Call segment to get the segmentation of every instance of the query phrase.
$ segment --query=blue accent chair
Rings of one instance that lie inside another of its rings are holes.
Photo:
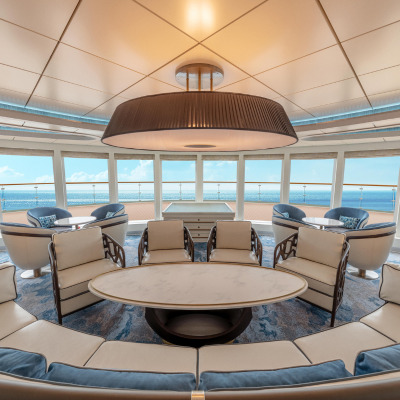
[[[306,217],[306,214],[300,209],[294,206],[287,204],[277,204],[273,206],[273,215],[277,215],[286,218],[283,213],[288,213],[290,219],[302,222],[302,218]]]
[[[101,220],[105,219],[108,212],[114,212],[113,217],[116,216],[121,215],[125,213],[125,207],[123,204],[117,203],[111,203],[113,204],[108,204],[100,207],[95,210],[90,215],[96,217],[96,220]]]
[[[364,227],[367,223],[369,218],[369,213],[364,210],[359,208],[345,207],[337,207],[339,208],[334,208],[328,211],[323,217],[333,219],[339,220],[340,216],[351,217],[360,219],[355,229],[360,229]]]
[[[72,214],[66,210],[60,208],[54,207],[36,207],[38,208],[34,208],[27,211],[27,218],[30,224],[37,227],[41,227],[40,220],[39,222],[39,217],[49,216],[52,215],[56,215],[56,219],[58,220],[59,219],[68,218],[72,217]]]

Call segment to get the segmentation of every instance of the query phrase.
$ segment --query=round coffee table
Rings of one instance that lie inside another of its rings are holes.
[[[80,225],[86,224],[95,220],[96,220],[96,217],[92,216],[84,216],[82,217],[72,217],[60,219],[55,221],[54,224],[56,226],[71,226],[71,227],[76,229]]]
[[[165,340],[174,344],[198,347],[208,344],[225,343],[232,340],[245,330],[252,318],[251,307],[271,303],[283,301],[297,296],[305,292],[308,286],[304,279],[292,274],[264,267],[235,264],[205,263],[167,263],[132,267],[102,274],[90,281],[88,287],[92,293],[102,298],[122,303],[146,307],[146,319],[150,326]]]
[[[339,220],[327,218],[311,217],[305,217],[301,219],[303,220],[302,221],[313,225],[317,225],[320,229],[324,229],[330,227],[341,227],[345,224]]]

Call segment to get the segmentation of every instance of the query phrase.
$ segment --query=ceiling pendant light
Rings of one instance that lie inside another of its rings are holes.
[[[287,146],[296,143],[298,138],[282,106],[273,100],[257,96],[225,92],[216,92],[212,89],[223,81],[223,71],[217,67],[206,64],[190,64],[176,70],[176,81],[186,87],[186,92],[177,92],[146,96],[127,101],[119,105],[114,112],[101,140],[105,144],[118,147],[140,150],[189,152],[195,151],[210,152],[241,151],[261,150]]]

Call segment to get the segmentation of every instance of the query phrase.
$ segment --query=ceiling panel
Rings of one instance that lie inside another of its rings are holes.
[[[6,20],[26,28],[58,40],[79,0],[0,0],[0,17]]]
[[[270,0],[261,6],[205,41],[204,44],[222,56],[251,74],[256,74],[335,44],[335,40],[326,23],[315,1],[311,0],[296,1],[288,0]],[[312,27],[312,29],[305,29],[305,27]]]
[[[217,1],[207,0],[171,0],[167,1],[163,0],[139,0],[137,1],[188,34],[195,39],[200,41],[204,39],[264,1],[265,0],[221,0]]]
[[[56,41],[0,20],[0,63],[34,72],[41,73],[51,54],[56,44]]]
[[[131,99],[144,96],[164,93],[177,92],[185,90],[181,89],[175,86],[170,85],[155,79],[149,77],[142,80],[130,88],[121,93],[121,96]]]
[[[355,76],[354,75],[339,47],[337,45],[318,52],[260,74],[255,77],[282,94],[294,93],[350,78]]]
[[[306,111],[301,109],[297,110],[299,111],[293,111],[287,112],[288,116],[291,121],[291,122],[298,121],[302,120],[307,119],[313,118],[313,115],[312,115]]]
[[[25,105],[28,100],[29,96],[29,94],[11,90],[5,89],[0,88],[0,102],[4,102],[19,105]]]
[[[24,126],[25,127],[42,129],[60,131],[68,132],[72,132],[76,131],[76,128],[51,124],[37,122],[31,121],[25,121]]]
[[[354,37],[399,20],[400,10],[400,0],[321,0],[322,5],[327,13],[328,17],[341,41]]]
[[[358,75],[394,66],[400,64],[400,22],[396,23],[350,40],[343,43],[344,48],[355,70]]]
[[[31,107],[37,108],[63,113],[74,115],[81,116],[85,114],[91,110],[91,108],[82,106],[83,105],[78,105],[71,103],[59,101],[53,99],[34,95],[31,98],[28,106]]]
[[[38,74],[0,64],[0,88],[5,89],[12,90],[16,91],[30,94],[38,80],[40,75]]]
[[[0,115],[0,123],[3,124],[7,124],[11,125],[22,126],[23,125],[25,121],[24,120],[11,118],[5,117],[1,117]]]
[[[93,108],[98,106],[112,97],[112,94],[102,92],[81,86],[47,77],[42,77],[34,93],[34,95],[56,100],[58,101],[72,103],[76,105]]]
[[[104,132],[104,130],[92,130],[79,128],[76,132],[78,134],[86,134],[98,136],[102,136]]]
[[[248,75],[224,60],[209,50],[200,45],[197,46],[176,59],[153,74],[151,76],[172,85],[180,87],[175,78],[175,73],[176,69],[187,64],[198,63],[205,63],[214,65],[223,69],[224,75],[224,79],[221,85],[225,86],[238,81],[247,77]]]
[[[307,111],[314,115],[316,117],[323,117],[332,115],[343,114],[363,110],[367,110],[371,109],[370,105],[365,97],[361,97],[359,98],[345,101],[334,103],[328,104],[321,106],[307,109]]]
[[[225,86],[221,87],[218,91],[229,92],[240,93],[258,96],[264,97],[272,99],[278,97],[277,93],[267,87],[253,78],[247,78],[235,83]]]
[[[288,115],[292,113],[304,112],[304,110],[303,110],[292,102],[285,98],[281,96],[277,96],[279,97],[275,97],[273,100],[281,104],[284,108]]]
[[[363,75],[359,76],[362,85],[368,96],[369,95],[396,90],[400,90],[400,66],[393,67]]]
[[[393,126],[400,125],[400,118],[394,118],[396,119],[391,119],[380,121],[373,122],[375,123],[373,124],[377,127],[389,126]]]
[[[82,51],[60,43],[57,49],[45,71],[45,75],[81,85],[94,89],[109,93],[116,94],[141,79],[144,75],[138,73]]]
[[[130,0],[119,0],[118,2],[106,0],[86,0],[81,4],[64,37],[63,42],[144,74],[148,74],[188,49],[197,43],[170,25],[143,8],[139,5]]]
[[[350,99],[362,97],[363,93],[356,79],[352,78],[346,80],[304,91],[289,95],[287,95],[287,98],[303,108],[307,109],[330,103],[342,102]]]
[[[107,119],[109,119],[112,115],[116,107],[120,104],[130,99],[124,97],[116,96],[103,104],[99,107],[95,109],[90,110],[90,112],[86,115],[89,117]]]
[[[326,133],[345,132],[348,131],[353,131],[376,128],[375,127],[373,123],[361,123],[363,124],[358,124],[343,126],[331,128],[323,129],[323,132]]]
[[[394,91],[377,94],[368,96],[369,99],[373,107],[380,107],[387,106],[395,104],[400,104],[400,90],[394,90]]]

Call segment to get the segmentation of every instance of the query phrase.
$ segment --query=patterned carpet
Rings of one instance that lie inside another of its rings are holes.
[[[292,340],[298,337],[328,329],[330,321],[330,314],[300,300],[294,299],[278,303],[253,308],[253,319],[249,326],[234,342],[240,343],[279,340]],[[128,306],[108,301],[104,301],[64,318],[63,325],[70,328],[101,336],[109,340],[119,340],[152,343],[161,343],[160,337],[153,332],[144,319],[144,309],[140,307]],[[379,281],[369,281],[357,278],[347,274],[346,279],[344,300],[338,311],[336,319],[336,326],[351,321],[357,321],[363,316],[378,308],[383,303],[378,297],[378,289]],[[39,318],[57,322],[52,290],[52,282],[50,274],[35,280],[25,280],[20,278],[21,270],[17,270],[18,304]],[[137,265],[137,248],[140,236],[128,236],[125,245],[128,266]],[[268,236],[261,236],[264,249],[263,260],[263,265],[272,268],[274,244],[273,238]],[[206,243],[195,243],[195,261],[206,261]],[[391,253],[387,261],[400,263],[400,254]],[[0,262],[8,261],[8,254],[0,251]]]

